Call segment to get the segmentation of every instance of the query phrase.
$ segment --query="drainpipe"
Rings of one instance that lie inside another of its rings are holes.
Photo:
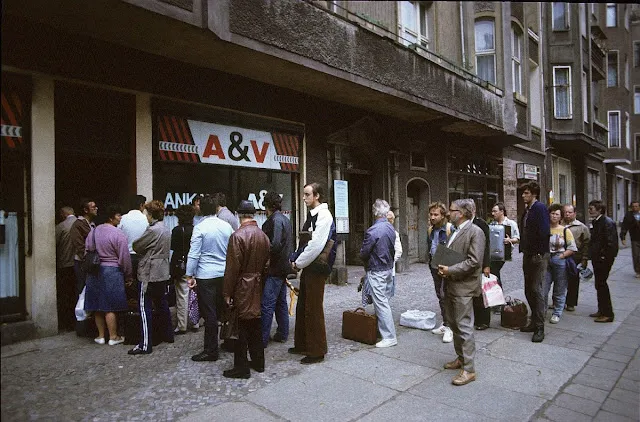
[[[460,23],[461,29],[460,34],[461,32],[461,50],[462,58],[461,62],[466,71],[467,69],[468,71],[465,49],[465,38],[463,10],[463,2],[461,1],[460,0],[459,5]]]
[[[546,6],[542,3],[538,3],[540,8],[539,11],[539,52],[540,74],[540,85],[542,90],[541,97],[541,110],[542,114],[541,119],[541,144],[545,153],[545,156],[543,169],[545,177],[544,181],[546,186],[545,193],[545,204],[549,204],[549,192],[552,190],[553,182],[552,176],[548,170],[552,168],[551,163],[550,146],[547,145],[546,136],[546,107],[545,103],[546,97],[546,90],[544,76],[544,70],[546,63],[545,57],[546,49],[543,21],[543,7]]]

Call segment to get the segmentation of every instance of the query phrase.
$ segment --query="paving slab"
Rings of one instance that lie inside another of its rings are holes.
[[[574,383],[571,383],[565,387],[563,391],[564,392],[571,395],[588,399],[601,403],[605,401],[609,394],[608,391],[601,390],[583,385]]]
[[[611,379],[615,381],[621,376],[623,371],[620,369],[615,370],[587,364],[583,368],[580,373],[583,374],[589,375],[603,379]]]
[[[489,345],[488,349],[491,356],[541,367],[574,373],[581,369],[582,367],[591,356],[589,353],[569,349],[552,345],[547,345],[543,343],[532,343],[528,340],[511,338],[504,337]]]
[[[258,405],[283,418],[294,421],[346,421],[351,420],[369,412],[398,393],[397,391],[335,371],[325,364],[319,364],[306,370],[299,375],[282,380],[245,396],[246,400]]]
[[[426,400],[421,397],[406,393],[403,393],[393,398],[363,417],[358,421],[367,422],[383,422],[396,421],[411,422],[434,421],[451,421],[488,422],[494,419],[443,404],[437,400]]]
[[[245,422],[261,421],[269,422],[281,420],[268,412],[251,403],[240,401],[233,401],[214,406],[210,406],[188,415],[180,419],[181,422],[189,422],[212,421],[219,420]]]
[[[440,371],[435,369],[396,359],[368,351],[360,351],[345,358],[328,361],[326,365],[333,369],[371,382],[380,385],[400,391],[404,391],[416,384]]]
[[[640,345],[640,337],[625,336],[625,335],[615,333],[607,340],[606,344],[614,345],[637,349]]]
[[[455,386],[450,383],[456,371],[444,371],[429,378],[408,390],[409,393],[422,397],[430,401],[434,401],[496,420],[513,421],[516,414],[518,420],[526,420],[533,416],[540,407],[545,403],[546,399],[513,391],[505,387],[490,384],[489,379],[479,372],[477,380],[464,386]]]
[[[623,376],[623,377],[619,379],[615,387],[630,391],[637,393],[640,393],[640,382],[636,380],[632,380]]]
[[[545,410],[544,415],[548,420],[560,422],[588,422],[592,421],[592,417],[583,413],[576,412],[570,409],[553,405]]]
[[[629,355],[625,355],[613,352],[599,350],[594,356],[601,359],[610,360],[627,364],[632,360],[633,356]]]
[[[439,370],[442,369],[444,364],[456,358],[452,343],[442,343],[438,336],[428,333],[435,338],[431,339],[424,334],[414,332],[401,335],[398,339],[398,345],[388,348],[377,348],[369,349],[370,352],[400,360]],[[442,351],[433,351],[434,348]],[[443,346],[434,345],[432,345],[438,343]]]
[[[609,369],[622,372],[628,366],[624,363],[610,360],[594,357],[593,357],[586,363],[589,365]]]
[[[609,396],[610,398],[633,405],[640,406],[640,395],[636,392],[629,391],[621,388],[614,388],[611,392]]]
[[[553,404],[557,406],[565,408],[584,414],[591,416],[595,416],[599,410],[601,406],[600,402],[571,395],[566,393],[562,393],[553,400]]]
[[[633,419],[637,421],[640,420],[640,406],[634,406],[629,404],[612,398],[608,398],[602,406],[602,409],[609,412],[627,417]]]
[[[601,409],[593,420],[595,422],[636,422],[638,421],[633,419],[625,416],[612,413],[607,411],[602,410]]]

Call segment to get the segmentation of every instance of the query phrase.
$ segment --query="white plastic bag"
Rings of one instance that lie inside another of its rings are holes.
[[[87,319],[87,314],[85,310],[84,309],[84,305],[86,286],[85,286],[82,291],[77,302],[75,309],[75,314],[77,321],[83,321]]]
[[[436,313],[429,311],[409,310],[401,314],[400,321],[400,325],[425,330],[430,330],[434,328],[436,324]]]
[[[483,300],[485,308],[502,305],[506,304],[504,297],[503,292],[499,284],[496,276],[492,274],[488,277],[483,274],[482,277],[482,290]]]

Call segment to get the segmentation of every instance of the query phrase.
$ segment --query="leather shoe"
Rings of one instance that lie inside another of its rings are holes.
[[[249,365],[251,369],[255,370],[256,372],[263,373],[265,370],[264,363],[261,365],[260,366],[257,362],[251,361],[249,361]]]
[[[223,376],[227,378],[245,379],[249,379],[250,377],[250,373],[249,371],[245,371],[235,368],[234,368],[227,370],[223,371]]]
[[[293,348],[289,348],[288,351],[289,354],[293,354],[304,355],[305,353],[305,352],[295,348],[296,347],[291,347]]]
[[[135,346],[135,347],[127,352],[130,355],[135,355],[148,354],[152,353],[150,351],[146,351],[139,347],[140,346]]]
[[[476,376],[475,372],[468,372],[464,370],[461,371],[461,372],[452,379],[452,384],[458,386],[466,385],[467,384],[473,381],[475,381],[476,377]]]
[[[612,317],[600,316],[594,320],[594,322],[599,323],[607,323],[612,322],[614,321],[614,317]]]
[[[187,331],[183,331],[180,330],[176,331],[175,330],[174,335],[183,335],[187,334]]]
[[[476,330],[480,331],[485,330],[489,328],[489,325],[485,324],[480,324],[482,325],[475,326],[475,330]]]
[[[570,312],[574,312],[575,310],[575,306],[567,305],[566,308],[566,310]]]
[[[316,357],[307,356],[302,359],[301,359],[300,363],[304,365],[313,364],[321,362],[324,360],[324,356]]]
[[[287,339],[283,337],[283,336],[278,333],[276,333],[271,339],[272,341],[282,343],[286,343]]]
[[[533,335],[531,341],[537,343],[539,343],[543,341],[545,336],[543,330],[536,330]]]
[[[599,311],[591,314],[589,314],[589,317],[595,318],[599,318],[599,317],[603,316]]]
[[[520,332],[524,332],[526,333],[531,332],[535,332],[536,331],[536,327],[532,324],[530,324],[520,328]]]
[[[198,354],[191,357],[192,360],[197,362],[206,361],[217,361],[219,357],[217,353],[212,353],[202,352]]]
[[[461,360],[458,358],[456,358],[456,359],[452,361],[447,363],[444,365],[444,369],[461,369],[463,365]]]

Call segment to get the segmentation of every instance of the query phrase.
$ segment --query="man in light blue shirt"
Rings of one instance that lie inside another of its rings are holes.
[[[226,261],[227,246],[233,230],[229,224],[215,216],[217,204],[213,197],[206,195],[200,201],[200,207],[203,217],[202,221],[194,227],[190,244],[185,275],[190,288],[198,287],[198,303],[201,315],[205,320],[204,351],[191,357],[195,361],[218,361],[218,314],[222,309],[223,300],[222,293]]]

